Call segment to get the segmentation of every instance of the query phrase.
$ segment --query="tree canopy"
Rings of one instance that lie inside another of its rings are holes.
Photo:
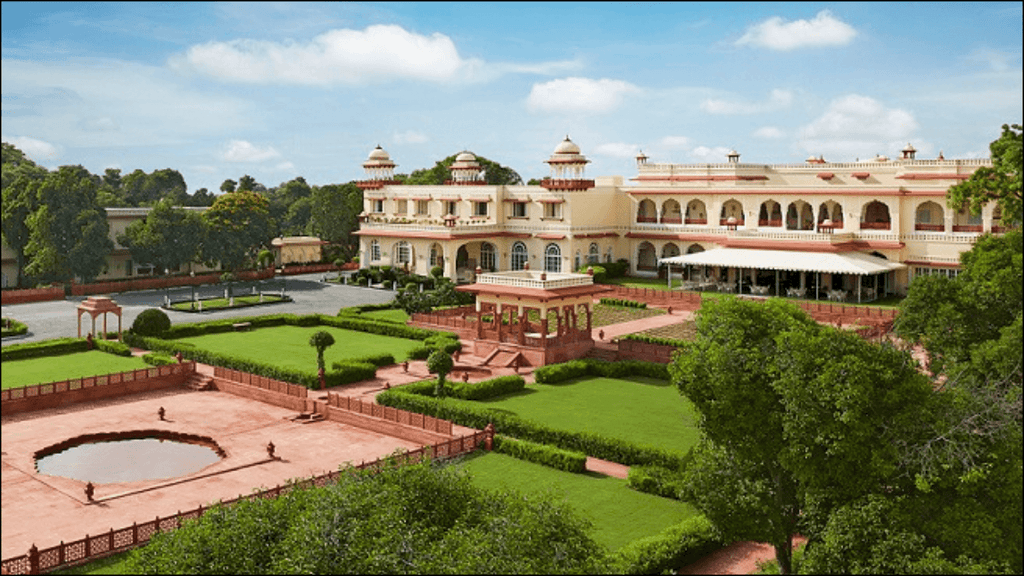
[[[136,262],[153,264],[159,274],[167,270],[177,270],[182,266],[196,261],[208,234],[206,225],[200,214],[192,211],[174,207],[172,199],[168,197],[158,202],[144,219],[131,223],[123,233],[117,236],[118,243],[127,248]]]
[[[399,467],[387,466],[375,471],[353,471],[342,474],[336,484],[316,488],[294,489],[276,499],[258,499],[210,509],[202,517],[168,533],[157,534],[146,547],[132,551],[127,568],[130,573],[330,574],[335,573],[375,574],[596,573],[601,566],[599,546],[587,535],[585,522],[574,515],[566,505],[549,498],[524,497],[514,493],[490,491],[473,486],[467,474],[449,465],[425,463]]]
[[[263,194],[241,190],[219,196],[212,206],[202,214],[209,228],[209,237],[204,246],[203,257],[207,262],[219,262],[226,268],[232,271],[241,269],[250,257],[254,257],[260,247],[268,244],[272,237],[273,227],[269,212],[269,201]]]
[[[451,178],[450,166],[455,162],[457,153],[437,162],[432,168],[416,170],[403,179],[403,184],[410,185],[442,185]],[[476,158],[484,173],[484,181],[490,185],[521,185],[523,181],[520,175],[512,169],[501,165],[477,154]]]
[[[947,198],[949,206],[957,209],[967,205],[974,214],[979,214],[983,206],[990,202],[996,202],[1002,211],[1002,221],[1007,225],[1019,226],[1022,221],[1022,172],[1024,165],[1022,158],[1022,126],[1018,124],[1009,125],[1003,124],[1001,136],[990,144],[992,168],[982,167],[975,171],[967,180],[950,188]]]
[[[24,286],[25,282],[23,272],[27,264],[25,249],[30,239],[30,230],[28,224],[28,217],[38,209],[37,184],[49,173],[44,169],[22,155],[21,151],[7,143],[3,143],[2,186],[2,218],[0,224],[4,241],[14,251],[18,275],[14,284],[19,287]]]

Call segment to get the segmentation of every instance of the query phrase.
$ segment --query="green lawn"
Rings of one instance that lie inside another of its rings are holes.
[[[379,335],[324,326],[315,327],[277,326],[237,332],[229,332],[177,339],[177,341],[191,343],[200,348],[293,369],[316,370],[316,350],[308,344],[311,334],[321,330],[329,332],[335,338],[335,344],[325,351],[325,362],[328,367],[334,362],[373,354],[392,353],[398,363],[406,360],[410,350],[424,344],[420,341]]]
[[[607,279],[602,283],[606,284],[637,288],[648,288],[662,290],[669,290],[668,279],[637,277],[627,277]],[[672,289],[678,289],[681,285],[682,280],[675,276],[673,279]]]
[[[459,464],[468,470],[477,485],[497,489],[512,489],[525,494],[551,493],[567,502],[577,513],[593,522],[592,538],[613,551],[640,537],[655,535],[663,529],[697,514],[696,510],[685,503],[635,491],[629,488],[627,480],[614,478],[595,473],[575,474],[516,459],[506,455],[479,451]]]
[[[384,310],[377,310],[361,313],[359,317],[377,320],[384,320],[396,322],[404,324],[411,318],[403,309],[386,309]]]
[[[235,305],[231,306],[230,300],[223,298],[202,299],[202,308],[204,311],[225,309],[236,307],[249,307],[254,305],[276,303],[282,301],[282,296],[276,295],[264,294],[262,303],[259,295],[234,296]],[[193,304],[190,300],[186,302],[179,302],[171,305],[172,309],[183,311],[188,311],[193,310]],[[194,310],[199,310],[199,303],[196,301]]]
[[[5,389],[66,380],[89,376],[121,372],[149,367],[141,358],[117,356],[96,350],[53,356],[3,362],[2,379],[2,388]]]
[[[591,432],[668,450],[683,455],[697,442],[696,413],[691,404],[668,382],[642,377],[619,378],[585,377],[555,384],[530,384],[524,391],[481,402],[495,408],[507,410],[527,419],[559,429]]]

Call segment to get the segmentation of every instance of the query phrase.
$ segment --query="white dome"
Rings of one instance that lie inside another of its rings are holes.
[[[567,137],[562,141],[554,150],[553,154],[580,154],[580,148]]]
[[[476,160],[475,155],[467,151],[465,151],[456,156],[455,162],[475,162]]]
[[[390,155],[378,145],[369,155],[368,160],[390,160]]]

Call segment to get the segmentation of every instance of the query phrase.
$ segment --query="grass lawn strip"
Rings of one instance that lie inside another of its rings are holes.
[[[2,389],[22,387],[98,375],[129,371],[149,367],[141,358],[117,356],[96,350],[69,354],[3,362]]]
[[[387,309],[385,310],[375,310],[361,313],[358,317],[375,320],[382,320],[396,322],[404,324],[411,318],[404,310],[398,309]]]
[[[592,537],[612,552],[638,538],[654,535],[663,529],[697,514],[695,509],[684,503],[635,491],[629,488],[627,480],[614,478],[595,473],[575,474],[524,461],[502,454],[477,452],[460,463],[471,473],[474,484],[494,489],[512,489],[525,494],[538,494],[551,491],[558,499],[563,499],[580,515],[593,522]]]
[[[592,321],[592,326],[594,328],[646,318],[667,314],[664,309],[650,308],[645,309],[628,307],[595,304]]]
[[[279,302],[283,300],[279,295],[264,294],[262,303],[258,295],[234,296],[235,305],[231,306],[230,300],[223,298],[217,298],[201,300],[203,311],[209,311],[236,307],[249,306],[259,304],[267,304]],[[171,309],[182,311],[189,311],[193,310],[193,301],[175,303],[171,305]],[[199,310],[199,300],[195,304],[195,311]]]
[[[479,402],[490,407],[509,411],[523,418],[558,429],[590,432],[635,443],[660,448],[683,456],[697,443],[696,412],[690,403],[668,382],[643,377],[619,378],[585,377],[555,384],[530,384],[525,391]]]
[[[177,339],[176,342],[193,343],[196,347],[291,369],[316,370],[316,350],[308,344],[311,334],[322,330],[331,333],[337,343],[325,350],[324,358],[328,369],[332,363],[373,354],[392,353],[398,363],[406,360],[409,351],[423,345],[421,341],[373,334],[325,326],[309,327],[287,326],[261,328],[242,332],[229,332]]]
[[[696,333],[696,327],[694,321],[686,321],[680,323],[654,328],[639,332],[639,334],[662,338],[666,338],[678,340],[692,341]]]

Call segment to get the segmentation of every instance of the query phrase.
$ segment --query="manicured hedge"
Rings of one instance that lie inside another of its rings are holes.
[[[411,360],[426,360],[429,355],[435,350],[429,346],[423,345],[425,346],[420,346],[410,349],[407,353],[407,358]]]
[[[681,567],[694,562],[725,545],[717,530],[707,518],[701,515],[692,517],[678,524],[668,527],[656,535],[638,539],[621,548],[610,556],[609,563],[613,573],[624,574],[657,574],[677,570]]]
[[[44,341],[20,344],[3,347],[0,353],[0,360],[5,361],[69,354],[88,350],[88,344],[85,338],[62,338]]]
[[[600,300],[600,304],[604,305],[645,309],[647,308],[647,303],[624,299],[602,298]]]
[[[131,350],[129,346],[121,342],[104,340],[94,340],[94,345],[99,350],[111,354],[124,357],[131,357]]]
[[[582,452],[586,455],[627,465],[652,464],[679,469],[686,460],[682,457],[658,448],[634,444],[621,439],[604,437],[595,433],[560,430],[530,421],[504,410],[482,406],[478,403],[451,397],[440,399],[405,392],[406,386],[380,392],[375,399],[379,404],[428,415],[482,430],[488,423],[493,423],[497,431],[508,436],[554,446],[567,450]]]
[[[520,440],[502,435],[495,435],[493,447],[494,451],[520,459],[568,472],[575,473],[582,473],[586,471],[586,455],[580,452],[569,451],[555,447],[524,440]]]
[[[660,345],[679,347],[687,344],[687,341],[683,340],[647,335],[639,333],[634,333],[618,337],[617,340],[628,340]]]
[[[599,376],[613,378],[618,378],[628,376],[643,376],[665,380],[669,379],[667,365],[651,362],[633,360],[612,362],[596,359],[580,359],[570,361],[565,363],[548,365],[537,368],[534,372],[535,381],[539,383],[550,384],[585,376]]]
[[[628,477],[629,486],[635,490],[663,497],[679,500],[684,485],[680,471],[653,465],[630,466]]]
[[[16,320],[8,318],[3,319],[2,337],[14,336],[24,334],[28,331],[27,325]]]
[[[151,365],[156,366],[176,364],[177,360],[173,357],[165,354],[151,352],[142,356],[143,361]]]
[[[516,392],[522,391],[525,387],[525,381],[523,377],[518,375],[507,375],[473,383],[457,383],[453,385],[451,395],[457,398],[465,400],[483,400]]]
[[[249,322],[253,328],[287,325],[307,327],[318,326],[327,326],[407,339],[424,340],[432,336],[447,335],[457,340],[457,335],[449,332],[441,332],[408,326],[392,322],[372,320],[348,315],[342,316],[330,316],[319,314],[304,315],[283,314],[261,316],[240,317],[196,323],[186,323],[173,326],[164,334],[163,339],[173,339],[233,331],[233,324]]]
[[[358,315],[366,312],[384,310],[399,308],[392,301],[387,303],[375,304],[367,304],[341,308],[336,316],[347,316]]]
[[[380,353],[361,357],[348,359],[343,362],[336,362],[331,365],[337,369],[337,365],[343,363],[347,364],[356,363],[367,363],[379,367],[394,365],[396,362],[393,354],[389,353]]]

